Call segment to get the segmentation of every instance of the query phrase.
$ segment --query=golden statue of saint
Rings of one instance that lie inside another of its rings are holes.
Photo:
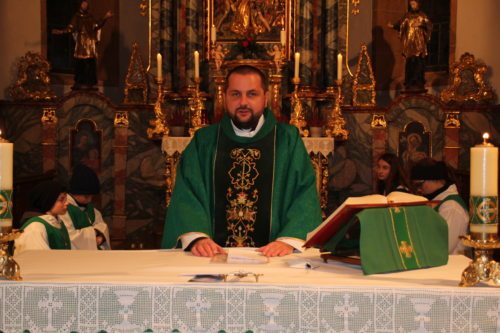
[[[425,58],[428,54],[427,45],[430,39],[432,31],[432,24],[426,14],[420,10],[420,0],[409,0],[409,10],[400,20],[393,24],[388,22],[388,27],[392,28],[399,31],[400,37],[402,44],[402,52],[406,62],[405,67],[405,85],[406,89],[423,89],[425,81],[424,77],[425,69]]]

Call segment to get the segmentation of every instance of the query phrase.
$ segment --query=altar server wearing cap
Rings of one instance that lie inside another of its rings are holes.
[[[66,189],[61,185],[54,181],[43,181],[34,187],[30,193],[29,198],[29,209],[24,215],[23,224],[21,228],[23,232],[19,238],[15,242],[15,255],[19,254],[24,251],[31,250],[70,249],[71,247],[69,236],[65,226],[58,216],[65,213],[67,209],[66,195]]]
[[[72,248],[76,250],[110,250],[109,228],[103,219],[101,213],[96,209],[92,203],[93,196],[99,194],[100,190],[100,185],[99,180],[95,172],[90,168],[83,164],[79,164],[74,167],[70,182],[68,201],[68,209],[67,213],[61,216],[61,218],[69,232]]]
[[[448,169],[444,162],[435,160],[431,158],[424,158],[417,163],[411,170],[411,178],[415,187],[420,194],[433,201],[439,201],[439,203],[435,208],[438,212],[446,221],[448,225],[449,254],[464,254],[464,247],[458,237],[466,234],[469,220],[469,216],[465,202],[459,195],[457,187],[451,180],[449,176]]]

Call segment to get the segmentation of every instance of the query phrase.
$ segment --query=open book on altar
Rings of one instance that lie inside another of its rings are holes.
[[[397,206],[407,206],[424,205],[429,204],[428,198],[403,192],[394,191],[385,196],[376,194],[358,197],[349,197],[329,216],[315,229],[307,234],[307,238],[304,247],[320,247],[326,242],[345,224],[357,213],[362,210],[368,208],[375,208]]]
[[[360,197],[350,197],[328,217],[314,230],[308,234],[304,247],[312,247],[321,248],[323,260],[331,259],[356,264],[360,264],[365,274],[383,273],[438,266],[446,264],[448,257],[448,228],[445,220],[431,207],[435,202],[429,201],[424,197],[401,192],[392,192],[388,196],[376,195],[371,195]]]

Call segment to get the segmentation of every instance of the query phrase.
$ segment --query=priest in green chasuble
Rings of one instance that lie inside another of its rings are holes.
[[[223,247],[255,247],[265,256],[283,256],[301,249],[307,233],[321,223],[321,210],[311,161],[296,127],[278,122],[267,107],[269,96],[267,77],[257,68],[245,65],[231,69],[226,78],[225,97],[226,113],[221,122],[198,130],[182,155],[178,166],[175,186],[166,219],[162,243],[163,248],[181,247],[197,256],[212,256],[219,253],[225,253]]]

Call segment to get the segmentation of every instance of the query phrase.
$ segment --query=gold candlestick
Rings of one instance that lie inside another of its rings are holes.
[[[474,259],[463,272],[459,286],[473,286],[479,282],[492,280],[496,284],[500,284],[500,264],[491,259],[494,249],[500,248],[500,243],[497,236],[498,230],[498,148],[488,142],[489,135],[486,132],[483,136],[484,142],[471,148],[471,166],[470,171],[471,175],[470,196],[470,235],[460,237],[464,245],[474,249]]]
[[[0,233],[0,276],[7,279],[17,281],[22,280],[20,272],[20,267],[10,254],[8,249],[9,245],[9,242],[11,242],[18,238],[23,232],[19,230],[12,230],[11,232],[3,233],[5,232]]]
[[[335,101],[330,113],[329,113],[325,131],[326,137],[332,137],[336,140],[343,141],[347,140],[349,135],[349,131],[345,127],[346,122],[342,114],[341,107],[343,102],[342,85],[342,81],[338,80],[337,83],[337,93]]]
[[[165,113],[162,108],[163,99],[165,94],[163,87],[164,82],[163,78],[156,78],[157,87],[158,87],[157,99],[154,106],[155,119],[150,120],[150,125],[154,126],[147,129],[147,134],[149,139],[159,139],[164,136],[169,136],[169,128]]]
[[[190,111],[190,124],[189,133],[191,138],[197,130],[201,128],[206,126],[206,123],[204,123],[204,115],[205,107],[203,102],[203,98],[201,96],[199,87],[201,82],[201,78],[196,76],[193,80],[194,84],[195,82],[195,87],[193,95],[188,99],[188,103]]]
[[[307,127],[307,123],[305,115],[305,111],[301,100],[299,96],[298,91],[300,83],[300,77],[293,77],[292,82],[294,85],[294,91],[291,97],[291,102],[292,110],[290,120],[290,124],[298,128],[299,132],[302,137],[309,137],[309,130],[305,128]]]

